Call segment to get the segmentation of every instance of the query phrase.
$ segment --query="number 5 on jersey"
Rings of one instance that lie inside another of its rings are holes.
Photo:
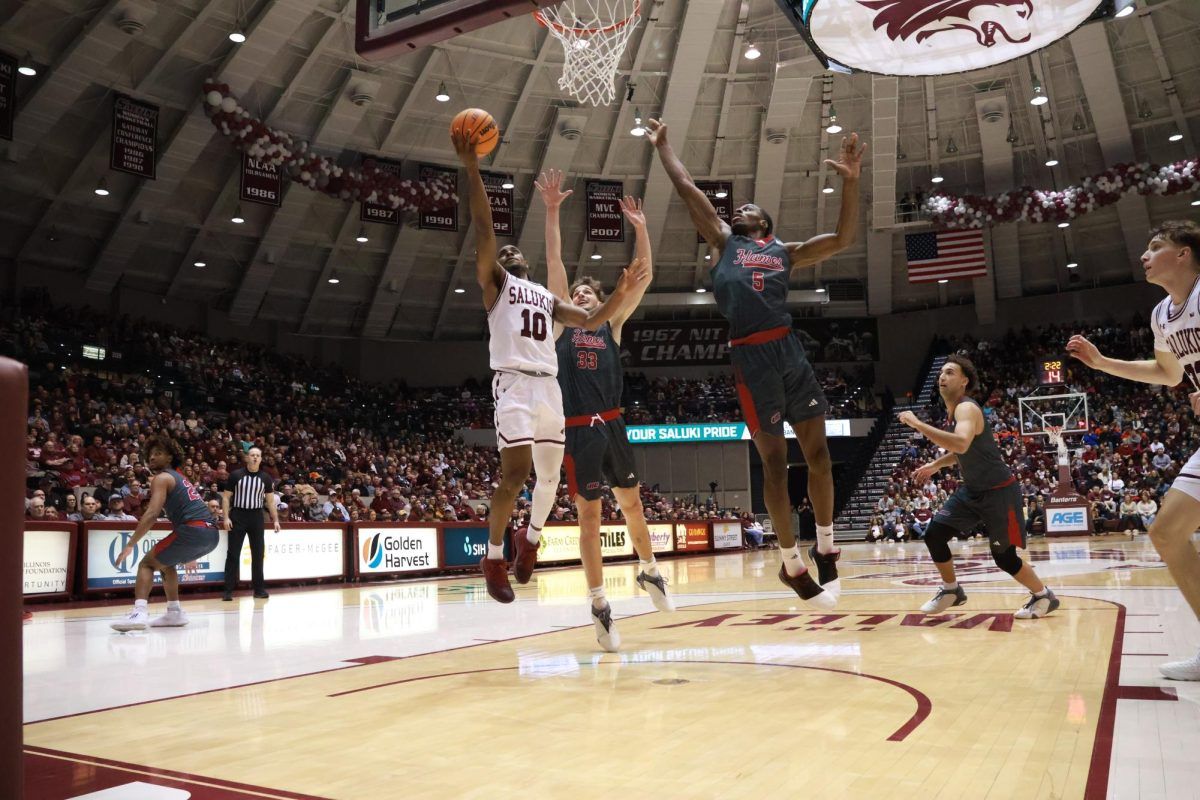
[[[758,271],[754,271],[752,274],[752,286],[755,291],[763,291],[765,287],[764,274]]]

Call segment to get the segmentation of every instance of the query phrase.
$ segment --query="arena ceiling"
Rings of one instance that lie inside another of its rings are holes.
[[[842,124],[870,141],[859,244],[799,280],[795,289],[829,288],[824,314],[880,313],[1136,280],[1135,259],[1151,221],[1190,215],[1190,197],[1131,199],[1081,218],[1066,232],[1051,224],[1003,226],[992,233],[994,280],[910,286],[905,276],[902,232],[921,223],[896,223],[896,197],[928,186],[932,169],[940,169],[951,192],[981,192],[997,180],[1058,189],[1121,160],[1171,161],[1200,152],[1200,4],[1192,0],[1143,0],[1134,16],[1085,27],[1037,56],[977,72],[926,79],[825,74],[774,0],[651,0],[623,59],[617,103],[597,109],[566,100],[556,85],[563,58],[558,42],[525,16],[382,63],[363,62],[355,53],[353,0],[43,0],[37,3],[4,1],[0,50],[31,57],[40,73],[18,83],[15,142],[0,142],[0,257],[52,284],[79,284],[101,301],[118,285],[227,311],[235,325],[268,320],[304,334],[407,340],[480,338],[484,332],[465,209],[459,234],[372,225],[363,244],[357,207],[296,186],[287,190],[281,209],[243,204],[246,223],[235,225],[241,157],[202,114],[200,84],[213,75],[228,83],[249,110],[349,165],[362,154],[454,165],[446,131],[451,115],[465,106],[486,106],[500,121],[505,137],[489,167],[516,175],[516,239],[540,267],[542,218],[532,183],[543,166],[559,166],[575,177],[621,179],[629,192],[646,195],[657,256],[652,313],[697,314],[707,265],[684,208],[664,180],[648,143],[631,135],[634,113],[668,118],[675,146],[696,178],[733,180],[736,203],[755,198],[776,215],[782,237],[796,240],[834,227],[840,194],[824,194],[822,159],[838,142],[823,130],[831,101]],[[118,92],[160,105],[158,178],[150,183],[108,169],[111,105]],[[592,245],[584,241],[582,184],[563,215],[567,270],[612,281],[630,246]],[[1010,121],[1017,142],[998,159],[994,132]],[[1035,74],[1051,99],[1041,108],[1029,104]],[[754,61],[743,57],[750,33],[764,55]],[[241,25],[249,39],[237,45],[227,35]],[[105,198],[93,193],[101,177],[112,192]],[[560,135],[565,126],[582,132],[575,140]],[[434,101],[443,83],[452,100]]]

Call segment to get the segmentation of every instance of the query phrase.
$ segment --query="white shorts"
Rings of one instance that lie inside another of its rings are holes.
[[[1171,487],[1187,494],[1200,502],[1200,450],[1197,450],[1180,470]]]
[[[493,379],[493,395],[495,403],[495,424],[498,448],[538,444],[565,445],[565,423],[560,385],[555,377],[535,377],[519,373],[497,372]]]

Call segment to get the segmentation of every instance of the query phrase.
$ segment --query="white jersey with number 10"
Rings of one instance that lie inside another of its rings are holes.
[[[1194,282],[1187,298],[1181,306],[1175,307],[1170,296],[1165,297],[1155,308],[1151,315],[1151,326],[1153,331],[1155,349],[1173,354],[1183,367],[1190,384],[1189,390],[1200,389],[1200,277]]]
[[[497,299],[487,313],[490,337],[490,368],[495,371],[510,371],[537,372],[552,376],[557,376],[558,364],[553,333],[553,314],[555,298],[547,289],[533,282],[516,277],[506,271]]]

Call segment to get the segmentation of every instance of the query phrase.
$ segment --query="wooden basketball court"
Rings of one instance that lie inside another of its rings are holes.
[[[541,572],[508,608],[489,601],[477,579],[462,579],[277,593],[268,601],[193,601],[190,627],[121,635],[107,629],[118,608],[48,609],[26,628],[25,743],[30,797],[67,798],[141,782],[154,797],[390,798],[395,797],[609,797],[649,791],[672,797],[776,797],[802,792],[840,798],[1070,798],[1195,796],[1199,770],[1186,749],[1200,740],[1194,705],[1200,688],[1159,679],[1157,663],[1192,652],[1200,633],[1146,538],[1109,537],[1034,544],[1034,565],[1063,600],[1062,610],[1043,620],[1013,620],[1025,596],[992,565],[984,543],[953,545],[970,602],[948,614],[926,617],[914,611],[930,594],[937,575],[921,543],[845,546],[842,603],[835,613],[809,612],[777,582],[778,555],[763,551],[664,562],[681,610],[661,615],[634,588],[634,566],[610,566],[605,580],[623,638],[622,653],[605,655],[595,646],[580,569]]]

